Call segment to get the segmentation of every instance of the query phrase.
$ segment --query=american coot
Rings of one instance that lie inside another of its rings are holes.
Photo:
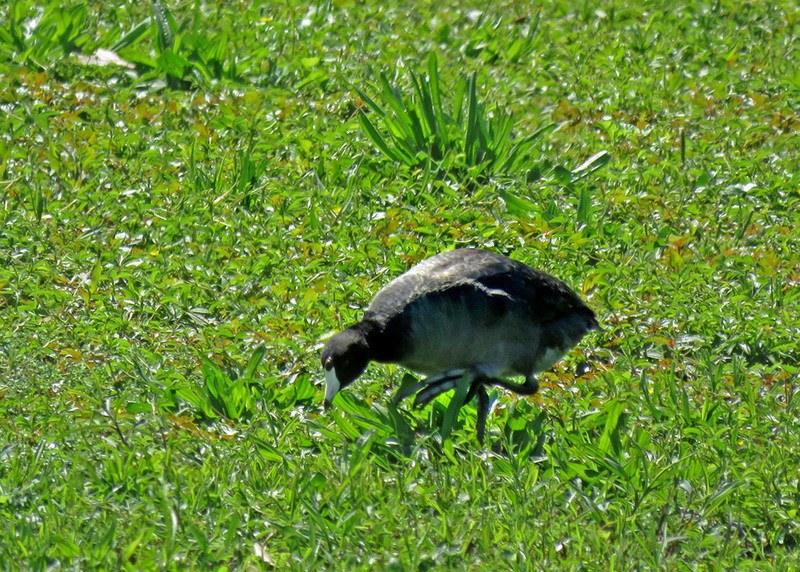
[[[349,385],[363,373],[370,361],[398,364],[429,377],[397,394],[397,401],[416,392],[415,406],[423,406],[442,393],[456,387],[465,374],[469,376],[470,387],[465,402],[477,397],[477,421],[478,439],[482,443],[490,403],[486,385],[496,385],[523,395],[535,394],[539,386],[534,374],[548,369],[591,330],[601,330],[594,313],[575,292],[559,279],[507,257],[488,251],[468,248],[444,252],[427,259],[392,281],[378,292],[361,321],[332,337],[323,348],[321,359],[325,372],[325,406],[329,408],[337,391]],[[525,383],[511,383],[501,376],[525,376]]]

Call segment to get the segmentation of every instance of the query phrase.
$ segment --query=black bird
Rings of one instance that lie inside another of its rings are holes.
[[[321,356],[326,378],[325,405],[328,409],[337,392],[350,384],[362,374],[370,361],[398,364],[430,377],[398,392],[397,401],[417,392],[414,406],[423,406],[442,393],[456,387],[466,372],[470,386],[465,403],[477,396],[477,437],[482,444],[490,404],[486,385],[496,385],[523,395],[532,395],[539,389],[535,373],[547,370],[591,330],[602,330],[594,313],[575,292],[559,279],[507,257],[481,249],[455,249],[428,258],[388,284],[378,292],[361,321],[332,337],[324,346]],[[507,375],[525,376],[525,382],[520,384],[502,379]]]

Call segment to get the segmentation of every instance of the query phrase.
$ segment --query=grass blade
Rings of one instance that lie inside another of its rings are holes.
[[[476,90],[476,73],[475,72],[468,78],[466,86],[467,107],[465,141],[464,148],[467,166],[471,166],[475,165],[477,157],[479,141],[478,106]]]
[[[383,137],[372,123],[363,110],[361,110],[358,117],[360,125],[370,139],[382,153],[392,160],[397,162],[404,163],[410,166],[414,164],[411,158],[388,145]]]
[[[586,225],[590,224],[592,216],[592,197],[587,186],[583,185],[579,196],[577,214],[577,219],[579,223]]]
[[[406,131],[408,136],[413,138],[413,133],[411,125],[411,120],[408,113],[408,110],[398,91],[389,82],[384,72],[380,73],[380,79],[383,90],[383,94],[390,108],[391,108],[403,129]]]
[[[455,389],[453,396],[444,414],[441,432],[443,440],[449,439],[454,424],[457,418],[458,413],[464,404],[466,396],[469,390],[470,384],[470,377],[467,371],[465,372]]]
[[[436,121],[437,134],[441,140],[442,149],[447,149],[450,145],[450,141],[446,126],[445,117],[442,106],[438,70],[438,64],[436,54],[432,51],[429,56],[428,61],[428,83],[430,90],[430,95],[431,103]]]
[[[353,87],[356,91],[361,99],[370,109],[381,117],[385,117],[387,112],[382,108],[362,90],[357,87]]]
[[[262,344],[255,349],[246,367],[244,377],[250,379],[254,378],[256,370],[266,355],[266,347]]]
[[[593,173],[604,166],[610,161],[611,157],[608,151],[603,150],[591,156],[587,160],[572,171],[573,176],[573,180],[579,180]]]

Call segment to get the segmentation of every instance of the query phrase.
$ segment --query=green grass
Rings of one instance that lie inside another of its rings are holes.
[[[155,20],[150,3],[55,3],[46,7],[24,0],[0,7],[0,569],[461,570],[786,570],[800,567],[800,392],[800,265],[799,8],[788,2],[541,3],[538,13],[515,2],[447,4],[384,2],[165,4],[169,12]],[[475,442],[475,409],[467,404],[455,420],[451,439],[440,438],[449,395],[418,412],[390,402],[405,372],[376,364],[324,414],[318,351],[328,335],[354,322],[382,284],[429,255],[457,246],[487,247],[556,274],[585,296],[604,324],[541,380],[541,393],[527,400],[497,390],[484,450]],[[513,115],[512,141],[555,123],[533,143],[531,164],[563,167],[561,172],[475,174],[457,154],[408,164],[391,161],[362,129],[361,110],[376,119],[358,90],[385,108],[380,73],[405,96],[427,75],[430,51],[436,52],[444,115],[461,83],[474,76],[475,110]],[[111,49],[135,68],[82,64],[77,56]],[[578,168],[604,151],[611,160],[600,170]]]

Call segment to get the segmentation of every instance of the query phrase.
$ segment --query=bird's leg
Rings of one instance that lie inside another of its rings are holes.
[[[425,387],[419,391],[416,396],[414,402],[414,407],[422,407],[443,393],[456,388],[460,381],[465,375],[469,375],[469,383],[471,388],[475,385],[477,375],[473,370],[451,370],[426,379],[420,383]],[[465,399],[465,403],[469,400]]]
[[[521,395],[534,395],[538,390],[539,386],[538,381],[532,372],[526,377],[526,381],[522,384],[513,383],[499,378],[490,380],[492,383]]]
[[[490,403],[486,385],[495,381],[479,374],[473,370],[469,370],[466,374],[470,376],[470,386],[463,403],[469,403],[473,398],[477,398],[476,408],[477,412],[476,428],[479,443],[483,444],[484,440],[486,423],[490,407]],[[441,378],[435,380],[417,394],[415,401],[415,407],[423,406],[439,395],[456,387],[465,374],[464,370],[460,371],[447,372],[434,377]],[[421,382],[426,385],[430,379]]]
[[[416,382],[400,387],[392,400],[394,404],[398,404],[407,397],[416,393],[426,385],[422,382]]]
[[[458,385],[459,380],[463,377],[465,370],[450,370],[430,377],[404,388],[395,397],[396,403],[416,392],[414,407],[422,407],[443,393],[453,389]],[[487,378],[474,370],[466,370],[470,378],[470,392],[464,402],[469,402],[476,394],[477,386],[485,384],[497,385],[520,395],[534,395],[538,390],[539,386],[538,381],[534,375],[530,374],[522,384],[514,383],[501,378]]]
[[[477,416],[476,425],[478,442],[483,446],[484,440],[486,423],[490,407],[489,397],[484,383],[476,383],[471,387],[476,388],[477,400],[476,408],[477,410]]]
[[[455,387],[457,383],[463,376],[465,371],[464,369],[457,369],[455,370],[450,370],[431,376],[420,381],[400,388],[394,397],[393,402],[397,403],[427,387],[431,386],[438,387],[442,384],[444,388],[425,401],[423,405],[439,395]],[[414,405],[418,405],[416,399]],[[457,382],[451,385],[453,381]]]
[[[490,402],[486,385],[494,383],[502,385],[503,380],[490,379],[482,375],[477,370],[450,370],[425,379],[417,383],[408,386],[399,391],[395,397],[395,402],[398,402],[412,394],[418,392],[414,401],[414,407],[422,407],[443,393],[456,388],[465,374],[469,376],[470,386],[463,403],[469,403],[473,398],[477,398],[476,408],[477,412],[476,428],[478,441],[483,444],[484,440],[486,423],[490,407]]]
[[[478,378],[472,382],[464,400],[464,404],[468,403],[476,396],[478,389],[482,384],[482,380]]]
[[[539,384],[534,375],[530,374],[522,384],[514,383],[501,378],[489,378],[474,369],[466,370],[461,369],[446,371],[405,387],[398,391],[394,399],[396,403],[415,393],[414,407],[422,407],[443,393],[456,388],[465,374],[469,376],[470,387],[463,403],[469,403],[473,398],[477,398],[476,408],[477,412],[476,428],[478,441],[483,444],[485,436],[485,429],[490,407],[489,395],[486,389],[486,385],[496,385],[521,395],[534,395],[538,390]]]

